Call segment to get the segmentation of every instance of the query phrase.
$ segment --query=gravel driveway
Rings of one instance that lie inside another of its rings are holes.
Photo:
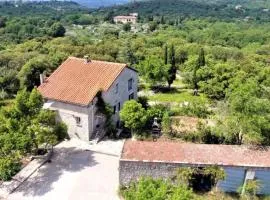
[[[10,195],[8,199],[15,200],[32,200],[36,199],[41,200],[51,200],[55,199],[72,200],[118,200],[117,189],[118,191],[118,173],[119,159],[123,144],[123,141],[104,141],[96,145],[90,145],[81,141],[76,140],[64,141],[56,147],[52,162],[44,165],[37,171],[14,192]]]

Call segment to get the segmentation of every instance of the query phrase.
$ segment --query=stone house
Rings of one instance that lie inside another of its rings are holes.
[[[70,57],[59,66],[48,78],[41,80],[41,85],[37,88],[45,100],[44,108],[48,108],[57,112],[57,119],[67,124],[68,128],[68,133],[70,137],[75,137],[87,141],[94,138],[96,132],[104,126],[105,121],[104,116],[97,114],[97,110],[96,106],[97,98],[96,96],[99,91],[102,91],[102,99],[111,106],[113,110],[112,120],[115,126],[119,126],[120,122],[119,113],[125,101],[137,98],[137,85],[138,79],[137,72],[126,64],[92,60],[86,58],[82,59],[80,58]]]
[[[168,179],[175,175],[176,168],[187,167],[193,167],[202,168],[209,166],[217,165],[224,169],[226,175],[225,180],[219,181],[217,185],[219,189],[225,192],[236,193],[241,186],[251,180],[257,180],[259,183],[259,189],[258,194],[269,195],[270,193],[270,151],[269,147],[238,146],[239,145],[222,145],[202,144],[184,143],[163,141],[153,142],[133,141],[129,140],[125,142],[120,160],[119,173],[119,180],[121,185],[128,185],[131,181],[135,181],[142,176],[150,176],[154,178],[163,178]],[[198,181],[204,184],[203,179]]]
[[[117,23],[121,23],[125,24],[127,23],[136,24],[138,16],[138,13],[130,13],[129,15],[125,16],[115,16],[113,19],[114,22]]]

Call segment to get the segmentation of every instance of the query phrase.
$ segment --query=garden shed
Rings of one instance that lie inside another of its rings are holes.
[[[240,187],[248,180],[258,180],[260,187],[258,194],[270,194],[270,149],[267,147],[241,146],[235,145],[217,145],[184,143],[165,141],[152,142],[146,141],[135,141],[127,140],[124,145],[120,161],[119,174],[120,184],[127,185],[132,181],[136,181],[142,176],[149,176],[155,178],[171,178],[174,174],[177,168],[186,167],[199,167],[201,168],[216,165],[223,168],[226,174],[226,178],[217,184],[218,188],[225,192],[237,192]]]

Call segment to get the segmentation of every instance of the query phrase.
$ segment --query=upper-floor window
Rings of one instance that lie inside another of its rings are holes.
[[[117,108],[116,104],[113,108],[113,114],[116,114]]]
[[[132,90],[133,88],[133,79],[132,78],[128,80],[128,91]]]
[[[115,87],[115,93],[117,94],[119,90],[119,87],[118,82]]]

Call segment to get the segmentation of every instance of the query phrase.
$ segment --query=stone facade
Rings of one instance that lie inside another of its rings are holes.
[[[82,106],[74,104],[57,101],[51,100],[47,100],[47,105],[49,102],[50,106],[49,109],[57,111],[57,119],[65,123],[68,127],[68,133],[71,138],[78,138],[85,141],[89,141],[92,135],[95,131],[98,125],[101,124],[105,120],[95,115],[96,111],[95,103],[96,99],[95,99],[87,106]],[[119,123],[119,103],[120,105],[120,109],[122,108],[125,101],[129,100],[129,96],[133,94],[133,98],[136,99],[137,97],[138,79],[136,71],[129,68],[125,68],[116,79],[108,90],[102,94],[104,101],[109,104],[113,108],[116,106],[115,114],[113,116],[113,121],[115,124]],[[129,80],[132,80],[132,89],[128,89],[128,84]]]
[[[174,163],[158,162],[138,161],[134,161],[120,160],[119,171],[119,181],[121,185],[125,185],[127,186],[130,182],[138,180],[139,178],[143,176],[147,176],[155,178],[162,178],[167,179],[171,178],[174,174],[176,169],[180,167],[181,167],[185,166],[180,164]]]
[[[120,185],[128,186],[132,181],[137,181],[140,177],[144,176],[148,177],[157,178],[169,179],[174,176],[177,168],[186,167],[204,167],[208,165],[196,165],[177,163],[173,163],[154,161],[132,161],[128,160],[120,159],[119,170],[119,179]],[[224,170],[225,170],[226,176],[225,180],[219,181],[217,185],[219,189],[225,192],[237,192],[240,187],[244,184],[245,179],[247,175],[247,171],[254,171],[255,177],[253,178],[260,182],[260,189],[257,194],[265,194],[270,195],[270,168],[246,167],[227,166],[223,166]]]

